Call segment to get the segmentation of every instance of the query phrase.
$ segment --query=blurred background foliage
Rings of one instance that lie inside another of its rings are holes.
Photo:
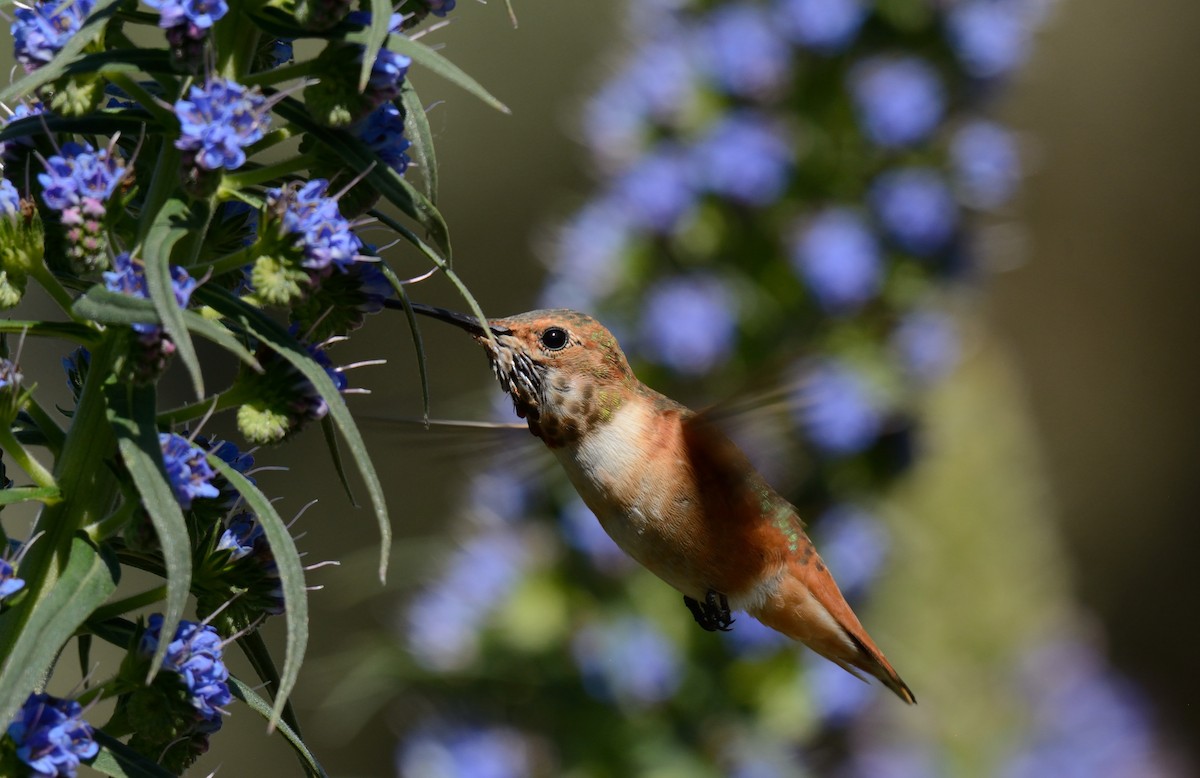
[[[327,589],[313,597],[313,644],[297,701],[316,750],[336,775],[480,776],[535,775],[1188,775],[1188,736],[1200,727],[1188,665],[1196,629],[1185,605],[1198,586],[1191,558],[1200,530],[1194,520],[1198,373],[1189,358],[1197,222],[1195,38],[1200,8],[1185,0],[1139,10],[1117,0],[1061,1],[1034,40],[1029,61],[994,94],[993,112],[1018,129],[1026,177],[1017,202],[973,225],[983,283],[956,297],[960,363],[948,380],[905,400],[905,411],[925,420],[913,469],[871,493],[869,523],[843,519],[844,535],[812,533],[840,580],[864,570],[856,609],[922,703],[908,710],[796,646],[780,646],[742,617],[729,637],[700,632],[671,589],[607,552],[567,487],[531,488],[550,467],[542,452],[521,439],[402,431],[386,419],[419,414],[420,394],[407,339],[369,330],[346,347],[347,360],[388,356],[389,366],[361,379],[376,392],[355,406],[387,484],[397,540],[391,586],[379,591],[366,523],[305,521],[303,546],[344,566],[318,576]],[[513,117],[499,117],[448,89],[430,113],[442,162],[442,207],[453,228],[458,268],[489,313],[500,315],[548,304],[590,305],[633,350],[640,306],[659,254],[646,250],[635,259],[639,282],[608,300],[554,300],[557,233],[610,178],[588,153],[587,98],[618,72],[631,45],[630,9],[647,15],[662,3],[558,3],[517,4],[520,28],[509,29],[503,6],[462,3],[433,38],[512,107]],[[498,392],[477,349],[456,332],[425,326],[437,415],[482,418],[497,408]],[[779,368],[806,354],[793,331],[775,345],[766,326],[751,356],[723,357],[700,377],[674,377],[669,366],[644,362],[643,379],[699,406],[760,389],[756,358]],[[305,483],[329,482],[325,491],[296,495],[293,508],[318,495],[330,506],[343,505],[323,458],[288,449],[279,458]],[[453,290],[432,283],[415,291],[422,301],[455,305]],[[446,648],[464,635],[437,633],[466,623],[477,625],[460,656]],[[29,373],[56,368],[59,354],[33,354]],[[261,768],[225,762],[221,775],[261,774]],[[261,740],[261,733],[228,727],[223,736]],[[418,84],[428,101],[441,87]]]

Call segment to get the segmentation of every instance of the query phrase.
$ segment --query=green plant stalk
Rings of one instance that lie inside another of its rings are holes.
[[[178,184],[180,162],[181,158],[180,152],[174,146],[162,139],[158,160],[149,188],[146,194],[144,207],[138,227],[137,247],[140,248],[163,206],[171,196]]]
[[[140,593],[113,602],[96,609],[89,621],[103,621],[123,615],[133,610],[155,604],[164,600],[167,592],[167,585],[161,585]]]
[[[173,127],[175,120],[173,112],[161,105],[161,101],[145,89],[135,80],[129,77],[127,73],[114,69],[104,69],[100,72],[110,81],[119,87],[166,127]]]
[[[116,447],[115,438],[107,419],[103,385],[112,368],[114,345],[112,337],[106,337],[92,354],[90,369],[60,457],[56,461],[55,478],[62,487],[62,501],[42,509],[33,531],[45,533],[30,548],[20,567],[20,577],[26,581],[26,595],[0,619],[0,663],[6,662],[15,643],[34,610],[59,577],[67,562],[72,539],[77,528],[103,517],[116,494],[116,480],[102,463],[113,457]]]
[[[303,154],[291,159],[287,159],[257,168],[239,173],[225,175],[222,188],[229,191],[234,191],[258,185],[303,170],[308,170],[316,160],[310,154]]]
[[[249,86],[255,85],[262,86],[269,86],[314,75],[314,62],[309,60],[304,62],[295,62],[289,65],[263,71],[243,77],[242,84]]]
[[[61,455],[62,448],[65,442],[65,434],[54,419],[45,411],[32,395],[29,395],[24,411],[28,414],[44,437],[46,446],[56,458]]]
[[[30,274],[71,319],[78,322],[83,321],[73,313],[72,308],[74,300],[46,265],[42,262],[36,262],[30,270]]]
[[[98,543],[106,539],[120,530],[128,523],[140,506],[136,492],[129,490],[123,503],[114,511],[102,519],[83,528],[83,530],[94,543]]]
[[[25,449],[13,434],[10,428],[0,426],[0,446],[32,479],[37,486],[48,489],[59,489],[58,485],[52,473]]]
[[[235,382],[233,386],[218,395],[214,406],[213,398],[209,397],[187,405],[160,413],[155,419],[160,426],[169,426],[194,420],[203,417],[211,411],[215,413],[239,406],[254,397],[254,392],[243,384]]]

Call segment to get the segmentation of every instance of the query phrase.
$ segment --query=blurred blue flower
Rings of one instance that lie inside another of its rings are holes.
[[[197,731],[211,733],[221,729],[223,707],[231,702],[232,698],[228,685],[229,674],[223,662],[223,648],[221,638],[212,626],[184,620],[180,622],[166,652],[162,667],[178,675],[188,691],[189,701],[197,716]],[[145,656],[152,656],[160,640],[163,618],[161,614],[152,614],[149,619],[139,646],[139,652]]]
[[[790,74],[791,54],[789,44],[778,32],[776,22],[765,8],[749,2],[734,2],[716,7],[704,20],[698,31],[695,47],[698,62],[720,88],[735,95],[748,98],[766,97],[784,85]]]
[[[460,726],[426,726],[408,734],[397,750],[396,763],[399,778],[528,778],[535,770],[528,740],[518,731],[505,727],[472,727]]]
[[[0,103],[0,129],[3,129],[13,122],[24,118],[46,113],[46,106],[39,100],[31,100],[16,103],[11,109]],[[0,142],[0,164],[6,164],[11,163],[17,149],[33,149],[34,139],[29,136]],[[4,116],[2,111],[9,111],[9,115]]]
[[[530,487],[526,479],[514,474],[511,467],[497,467],[475,474],[471,479],[469,487],[469,505],[471,517],[484,526],[498,526],[520,521],[525,518],[529,504],[529,495]]]
[[[958,333],[953,317],[940,311],[921,308],[907,313],[892,335],[892,347],[902,365],[910,376],[922,382],[932,382],[946,374],[957,362],[960,347]]]
[[[1012,133],[997,123],[977,119],[961,127],[954,135],[950,150],[956,184],[961,198],[967,205],[983,209],[996,208],[1010,199],[1017,189],[1020,179],[1020,159],[1016,141]]]
[[[564,537],[569,545],[587,556],[596,568],[604,573],[615,574],[627,571],[635,567],[635,563],[612,539],[600,524],[596,517],[581,499],[575,497],[560,510],[559,518]]]
[[[1027,14],[1024,0],[964,0],[951,6],[946,19],[950,41],[967,73],[978,78],[991,78],[1003,76],[1022,64],[1028,58],[1031,41],[1031,21]]]
[[[564,307],[582,310],[591,310],[597,297],[611,292],[619,277],[622,255],[631,238],[631,226],[623,209],[606,199],[587,204],[561,227],[554,247],[553,272],[541,297],[547,307]]]
[[[17,221],[20,211],[20,195],[15,186],[8,179],[0,179],[0,217],[13,222]]]
[[[196,498],[214,498],[219,496],[219,491],[211,482],[216,474],[206,460],[204,451],[190,443],[185,437],[172,433],[159,433],[159,440],[162,451],[163,462],[169,482],[177,500],[184,510],[189,509]]]
[[[391,102],[385,102],[374,110],[356,126],[355,132],[382,160],[387,166],[400,175],[405,172],[411,161],[406,152],[411,144],[404,135],[404,113]]]
[[[1155,774],[1156,750],[1149,705],[1132,685],[1112,673],[1096,650],[1078,638],[1067,638],[1039,646],[1029,654],[1019,671],[1019,684],[1032,709],[1032,721],[1025,741],[1019,745],[998,774],[1004,778],[1037,778],[1050,775],[1066,778],[1129,778]]]
[[[8,560],[0,559],[0,601],[12,596],[24,588],[25,584],[24,580],[16,576],[16,570]],[[7,480],[1,474],[0,480]]]
[[[372,66],[366,88],[362,94],[374,106],[379,106],[396,98],[400,95],[407,72],[412,63],[410,58],[384,47],[379,52]]]
[[[858,63],[849,72],[849,86],[863,131],[870,140],[884,148],[896,148],[914,145],[926,139],[938,125],[944,115],[945,101],[941,79],[933,66],[924,60],[914,56],[877,56]]]
[[[935,754],[925,745],[916,743],[894,744],[861,743],[853,750],[847,769],[841,774],[846,778],[949,778],[951,774],[942,768]]]
[[[794,642],[779,632],[763,624],[756,619],[746,614],[739,614],[729,632],[722,632],[721,636],[734,655],[755,659],[772,655],[790,646],[796,646]]]
[[[856,211],[848,207],[834,206],[819,212],[801,226],[790,239],[790,254],[792,265],[805,282],[823,308],[832,313],[851,313],[876,296],[881,286],[884,266],[877,240],[864,218]]]
[[[868,198],[885,231],[901,248],[918,256],[929,256],[947,248],[956,234],[959,220],[959,208],[941,174],[932,168],[905,168],[884,172],[872,183]]]
[[[230,80],[214,77],[202,86],[192,85],[186,99],[179,99],[174,106],[176,115],[180,123],[180,136],[175,142],[175,147],[186,152],[199,169],[210,171],[221,169],[232,170],[239,168],[247,160],[244,149],[262,139],[270,123],[270,113],[266,98],[257,87],[248,88]]]
[[[26,7],[18,6],[13,13],[12,32],[15,58],[30,72],[50,62],[62,47],[79,31],[94,5],[94,0],[42,0]]]
[[[664,145],[643,157],[613,183],[611,199],[622,208],[629,221],[650,232],[665,233],[671,232],[695,204],[697,196],[694,174],[687,157],[680,149]]]
[[[750,206],[764,207],[777,199],[785,192],[795,154],[788,139],[774,121],[759,112],[744,110],[730,113],[715,124],[693,150],[699,181],[712,192]]]
[[[801,761],[798,749],[781,740],[761,737],[739,741],[726,748],[726,765],[724,774],[729,778],[793,778],[809,775]]]
[[[865,681],[828,661],[818,660],[807,663],[805,676],[808,686],[809,697],[817,713],[823,721],[832,726],[845,724],[863,712],[875,697],[881,687]]]
[[[199,32],[208,30],[229,11],[225,0],[145,0],[146,5],[159,11],[160,16],[158,26],[164,30],[186,25],[188,37],[197,38]]]
[[[294,60],[294,39],[290,38],[276,38],[271,42],[270,57],[270,67],[275,68],[288,64]]]
[[[718,279],[704,276],[670,278],[657,284],[647,294],[639,329],[638,348],[648,358],[679,373],[695,375],[705,373],[728,357],[735,343],[737,318],[732,295]]]
[[[106,290],[142,299],[149,299],[149,292],[144,272],[144,265],[141,261],[133,259],[126,251],[115,256],[112,261],[113,270],[102,273]],[[170,265],[172,291],[177,305],[181,308],[186,308],[198,283],[181,267]],[[130,327],[145,338],[151,339],[159,337],[162,331],[161,325],[154,323],[132,323]]]
[[[883,418],[865,378],[850,365],[835,359],[828,359],[817,364],[806,372],[801,381],[797,417],[814,446],[823,453],[838,456],[852,455],[867,449],[876,439],[882,430]]]
[[[868,9],[861,0],[776,0],[776,11],[784,30],[791,40],[808,49],[822,53],[840,52],[852,43],[868,13]]]
[[[614,700],[639,706],[653,705],[673,697],[681,679],[682,669],[677,647],[648,620],[632,615],[622,615],[614,621],[588,623],[575,634],[572,643],[572,654],[582,674],[585,688],[591,695],[603,700]]]
[[[816,526],[817,548],[845,596],[852,601],[864,595],[879,574],[888,554],[890,540],[888,532],[875,516],[855,506],[839,504],[824,512]]]
[[[7,735],[14,745],[17,758],[29,767],[30,774],[44,778],[74,778],[82,760],[90,760],[98,754],[99,746],[95,741],[92,727],[83,719],[81,706],[73,700],[60,699],[43,693],[29,695],[13,722],[7,726]]]
[[[450,671],[464,667],[475,658],[479,647],[479,633],[488,617],[505,599],[521,578],[528,554],[520,538],[509,529],[497,529],[472,536],[451,557],[437,580],[414,598],[407,611],[405,633],[409,648],[418,663],[431,670]]]

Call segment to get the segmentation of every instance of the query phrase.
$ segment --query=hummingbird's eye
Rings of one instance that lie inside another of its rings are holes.
[[[543,332],[540,339],[543,346],[551,350],[559,350],[565,347],[568,341],[568,334],[565,329],[558,327],[551,327]]]

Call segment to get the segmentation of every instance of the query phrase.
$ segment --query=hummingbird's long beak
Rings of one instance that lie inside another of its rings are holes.
[[[408,303],[414,312],[449,323],[462,329],[476,337],[487,337],[479,319],[474,316],[416,302]],[[395,299],[389,299],[384,302],[386,307],[397,309],[403,309],[403,303]],[[490,325],[489,329],[493,335],[502,335],[509,334],[510,330]]]

